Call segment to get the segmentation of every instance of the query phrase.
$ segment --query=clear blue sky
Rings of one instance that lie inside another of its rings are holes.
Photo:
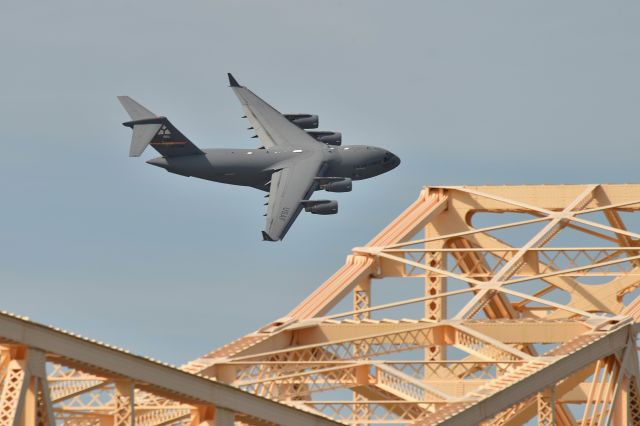
[[[0,2],[0,119],[2,126],[0,165],[0,281],[3,287],[1,308],[173,363],[183,363],[285,314],[343,263],[350,248],[364,243],[416,197],[422,185],[617,182],[638,182],[640,91],[640,3],[631,1],[295,1],[121,1],[95,2],[62,0],[55,2]],[[345,143],[385,146],[403,158],[401,167],[377,179],[355,183],[353,193],[338,195],[340,215],[325,217],[302,215],[282,244],[261,243],[263,199],[259,191],[184,178],[143,163],[156,154],[150,150],[141,158],[127,158],[130,131],[119,124],[128,118],[114,97],[127,93],[158,113],[167,116],[200,147],[255,147],[224,73],[230,72],[281,111],[319,113],[322,129],[343,131]]]

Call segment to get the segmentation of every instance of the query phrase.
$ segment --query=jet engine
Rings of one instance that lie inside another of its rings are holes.
[[[306,200],[302,202],[305,207],[305,211],[313,214],[324,215],[330,215],[338,213],[338,205],[337,201],[333,200]]]
[[[340,146],[342,141],[342,136],[341,132],[325,131],[308,131],[307,133],[315,139],[320,142],[322,142],[328,145]]]
[[[321,185],[322,189],[329,192],[350,192],[352,189],[352,179],[348,178],[342,178],[344,179],[329,182],[325,184]]]
[[[319,119],[318,115],[306,114],[285,114],[284,116],[291,122],[302,129],[313,129],[317,128],[319,123]]]

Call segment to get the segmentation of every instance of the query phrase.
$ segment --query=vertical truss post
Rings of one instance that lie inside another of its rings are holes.
[[[356,285],[353,291],[353,300],[354,320],[361,321],[370,318],[370,312],[357,312],[359,311],[367,309],[371,306],[371,277],[366,277],[365,279],[361,279]],[[354,420],[367,419],[369,418],[368,404],[366,402],[366,397],[354,391],[353,396],[354,405],[353,414]],[[362,344],[354,346],[355,355],[359,356],[367,352],[367,348],[363,346],[364,342]],[[360,425],[356,421],[355,425]]]
[[[215,419],[214,426],[234,426],[235,422],[235,416],[233,412],[229,410],[220,407],[216,407],[215,414]],[[208,426],[207,422],[204,424]]]
[[[11,352],[8,348],[0,346],[0,383],[3,383],[8,371],[8,366],[11,360]],[[1,391],[1,385],[0,387],[0,393]]]
[[[24,405],[24,402],[28,385],[29,375],[26,366],[26,348],[15,348],[11,350],[11,359],[8,365],[0,398],[0,426],[18,426],[21,421],[21,416]]]
[[[353,309],[357,313],[354,313],[354,319],[359,320],[370,319],[370,312],[357,312],[358,311],[365,310],[369,308],[371,303],[371,278],[367,277],[366,279],[360,280],[354,288],[353,293]]]
[[[191,420],[188,426],[215,426],[215,413],[216,411],[214,406],[199,406],[194,409],[192,409],[191,415]]]
[[[425,301],[424,309],[424,315],[426,319],[439,321],[446,317],[446,306],[443,299],[433,299]],[[429,273],[425,280],[425,296],[435,296],[444,292],[446,292],[446,277],[438,277]],[[427,253],[425,260],[429,266],[441,269],[446,269],[446,255],[442,252],[437,253]]]
[[[134,426],[134,383],[129,380],[115,380],[115,387],[114,398],[115,404],[114,419],[113,426]]]
[[[613,412],[613,424],[624,424],[636,426],[640,426],[640,392],[638,392],[638,376],[640,372],[637,351],[636,333],[630,333],[622,362],[620,374],[623,376],[620,386],[618,397],[614,402]],[[634,320],[638,321],[637,316]]]
[[[0,398],[0,426],[51,426],[55,425],[49,392],[45,366],[46,360],[45,354],[41,351],[24,347],[17,347],[10,350],[11,359],[8,365]]]
[[[424,307],[424,318],[429,320],[440,321],[446,317],[446,305],[445,300],[441,298],[425,300]],[[427,272],[425,279],[425,297],[432,297],[446,292],[446,277],[439,277],[432,273]],[[426,251],[424,261],[428,267],[446,270],[446,252],[432,252]],[[425,361],[437,361],[445,359],[445,350],[443,346],[437,345],[425,346]],[[431,236],[438,235],[432,224],[428,224],[425,228],[425,238],[427,239]],[[425,242],[425,249],[434,248],[443,248],[443,241]]]
[[[364,426],[369,424],[365,422],[370,418],[368,407],[368,405],[366,402],[366,398],[358,393],[354,392],[353,395],[354,402],[353,413],[353,417],[354,423],[351,423],[355,426]]]
[[[371,314],[368,312],[357,312],[371,307],[371,277],[366,277],[365,279],[361,279],[356,285],[353,290],[353,308],[354,312],[353,319],[360,321],[370,318]],[[369,404],[366,403],[367,398],[355,391],[353,393],[353,417],[355,421],[354,425],[359,425],[358,420],[365,420],[369,418]],[[358,357],[367,353],[367,348],[364,342],[353,347],[355,357]]]
[[[545,389],[537,394],[538,418],[538,425],[543,426],[556,426],[556,401],[555,386],[550,387]]]
[[[23,420],[23,425],[50,426],[55,425],[47,378],[46,367],[46,355],[41,351],[29,348],[27,355],[26,362],[29,375],[29,383],[26,394],[24,415]]]
[[[629,412],[630,420],[629,424],[635,426],[640,426],[640,392],[637,381],[637,377],[631,377],[629,383]]]

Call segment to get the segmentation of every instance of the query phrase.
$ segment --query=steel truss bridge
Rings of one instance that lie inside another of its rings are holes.
[[[1,376],[0,425],[264,425],[271,424],[300,425],[346,424],[353,425],[411,424],[416,425],[520,425],[533,422],[542,425],[640,425],[640,394],[636,336],[640,315],[640,232],[640,202],[640,184],[424,187],[417,200],[367,244],[353,249],[340,269],[284,317],[178,368],[8,314],[0,314]]]

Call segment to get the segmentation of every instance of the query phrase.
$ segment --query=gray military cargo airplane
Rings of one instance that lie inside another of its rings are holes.
[[[370,178],[392,170],[400,164],[400,159],[388,150],[371,146],[359,145],[341,146],[341,132],[306,130],[318,128],[318,116],[310,114],[282,114],[245,87],[240,85],[232,75],[228,74],[230,85],[242,104],[245,114],[262,146],[255,149],[199,149],[165,117],[156,115],[127,96],[117,97],[132,119],[122,124],[133,129],[129,156],[138,157],[149,144],[163,156],[146,162],[174,173],[229,184],[253,187],[268,192],[268,196],[265,230],[261,232],[265,241],[281,241],[303,208],[313,214],[328,215],[338,213],[338,203],[333,200],[310,200],[313,191],[322,189],[329,192],[349,192],[352,188],[352,181]]]

